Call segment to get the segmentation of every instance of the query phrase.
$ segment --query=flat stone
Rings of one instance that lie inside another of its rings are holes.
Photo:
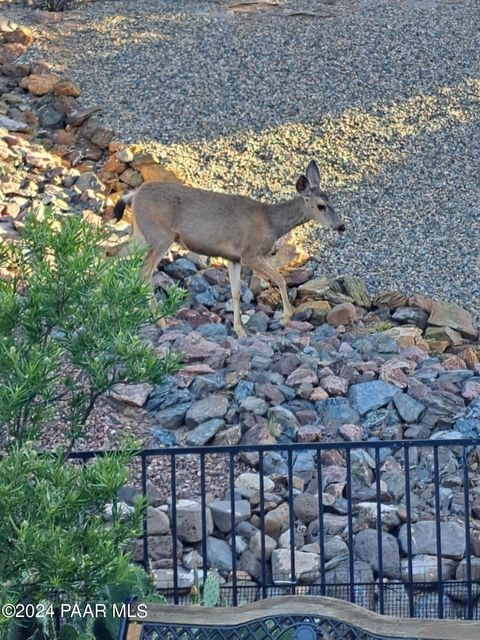
[[[316,373],[310,369],[306,367],[299,367],[290,374],[286,380],[286,384],[293,386],[304,383],[317,384],[318,380]]]
[[[180,337],[175,341],[174,346],[175,351],[182,354],[185,360],[202,359],[213,356],[228,355],[229,352],[214,342],[206,339],[201,335],[193,330],[192,332],[185,336]]]
[[[305,283],[300,285],[297,290],[299,298],[304,298],[308,297],[315,298],[321,298],[329,289],[329,283],[328,278],[324,277],[319,278],[310,280]]]
[[[472,314],[455,303],[448,303],[435,301],[433,305],[432,312],[428,320],[429,324],[442,327],[449,327],[457,331],[465,337],[475,339],[478,334],[478,329],[474,322]]]
[[[463,340],[461,334],[457,331],[449,327],[428,327],[425,332],[425,338],[428,340],[443,341],[447,342],[451,346],[458,346],[462,344]]]
[[[0,126],[6,129],[11,132],[28,132],[29,128],[29,125],[23,122],[17,121],[4,115],[0,115]]]
[[[187,411],[185,419],[186,425],[190,427],[194,427],[215,418],[223,418],[228,410],[228,399],[224,396],[213,395],[193,403]]]
[[[420,554],[416,555],[412,558],[412,579],[414,583],[423,582],[428,583],[433,582],[437,582],[440,578],[438,571],[437,557],[433,555]],[[453,560],[445,558],[441,558],[441,578],[445,581],[454,578],[457,563]],[[404,557],[401,561],[401,570],[402,578],[405,582],[409,582],[408,560]]]
[[[364,415],[372,410],[378,409],[388,404],[398,392],[398,387],[394,385],[378,380],[376,381],[361,383],[353,385],[349,390],[348,397],[354,409],[358,411],[360,415]]]
[[[139,407],[143,407],[154,388],[153,385],[145,383],[129,384],[120,383],[112,387],[111,394],[114,399],[120,401]]]
[[[395,406],[402,420],[408,423],[413,423],[420,419],[421,416],[425,410],[425,406],[406,393],[399,392],[393,398]]]
[[[455,522],[440,522],[441,542],[441,556],[456,559],[460,559],[464,556],[466,545],[464,528]],[[412,524],[411,529],[411,535],[412,553],[415,555],[437,555],[436,532],[436,522],[423,520]],[[398,537],[401,547],[404,553],[408,553],[407,534],[407,526],[405,523],[400,529]]]
[[[203,423],[198,426],[188,434],[186,441],[189,446],[203,446],[209,442],[225,424],[223,420],[216,418]]]
[[[190,260],[182,257],[166,265],[163,270],[170,276],[177,279],[183,279],[198,272],[196,265]]]
[[[223,533],[227,533],[231,531],[232,527],[232,513],[230,500],[215,500],[209,504],[215,526]],[[235,524],[249,519],[251,515],[251,510],[250,503],[245,500],[234,501],[234,515],[233,519]]]
[[[235,487],[244,497],[249,498],[260,492],[260,474],[256,473],[242,473],[235,479]],[[265,476],[263,478],[263,486],[264,492],[271,492],[274,488],[274,482],[269,477]]]
[[[272,567],[272,577],[274,584],[289,582],[293,576],[299,581],[307,584],[311,584],[318,578],[319,570],[319,555],[314,553],[308,553],[294,550],[295,566],[295,573],[292,577],[291,554],[289,549],[275,549],[272,553],[271,559]]]
[[[156,569],[152,571],[153,579],[156,589],[163,590],[170,590],[174,588],[174,569]],[[179,589],[189,589],[195,584],[195,575],[193,570],[189,570],[179,566],[177,570],[177,585]],[[203,580],[203,570],[199,569],[198,572],[198,576],[199,580]]]

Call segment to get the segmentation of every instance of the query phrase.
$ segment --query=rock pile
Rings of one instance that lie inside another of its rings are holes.
[[[25,216],[42,204],[50,205],[60,212],[81,213],[94,224],[100,224],[100,214],[108,218],[114,204],[124,190],[129,190],[148,180],[178,181],[176,176],[161,165],[153,154],[144,152],[134,146],[129,148],[115,139],[114,131],[103,124],[100,118],[101,107],[82,108],[78,100],[81,90],[75,82],[52,72],[45,62],[16,63],[33,39],[32,31],[5,19],[0,20],[0,151],[0,239],[15,238]],[[128,234],[129,225],[121,224],[112,228],[112,238],[107,248],[113,253],[121,238]]]
[[[244,319],[251,335],[238,340],[231,335],[230,295],[225,269],[206,266],[201,258],[183,256],[166,265],[156,278],[160,289],[177,282],[190,291],[184,308],[164,332],[152,337],[161,355],[171,348],[182,354],[184,369],[150,391],[145,406],[155,423],[152,445],[254,444],[334,442],[357,442],[348,459],[342,447],[321,451],[324,558],[319,553],[319,494],[316,451],[307,448],[293,453],[293,503],[289,502],[287,454],[276,450],[263,454],[266,574],[271,594],[291,579],[290,514],[293,510],[296,579],[306,593],[319,593],[322,561],[327,595],[349,598],[350,562],[353,553],[353,577],[357,603],[375,609],[378,593],[379,551],[377,530],[377,496],[380,491],[385,613],[408,615],[408,582],[411,576],[415,586],[415,612],[423,616],[437,604],[429,589],[439,578],[435,514],[440,511],[441,577],[446,582],[444,608],[453,616],[463,616],[467,593],[460,583],[467,576],[463,448],[447,445],[450,439],[477,438],[480,434],[480,370],[477,326],[471,314],[458,306],[418,295],[406,296],[391,292],[371,298],[362,282],[354,278],[312,279],[312,268],[285,270],[290,292],[301,317],[282,329],[277,291],[265,288],[256,298],[245,282],[242,291]],[[238,580],[253,598],[262,573],[258,453],[244,452],[239,456],[253,471],[236,477],[234,512]],[[207,563],[232,584],[232,517],[229,491],[222,497],[207,501]],[[187,589],[193,580],[193,563],[202,568],[201,500],[177,501],[177,513],[186,528],[177,528],[179,585]],[[480,570],[480,487],[477,480],[478,448],[469,447],[467,457],[470,498],[468,509],[472,576]],[[433,450],[425,446],[410,448],[410,496],[412,524],[412,563],[409,569],[404,451],[391,440],[445,440],[438,451],[439,503],[435,495]],[[173,587],[173,559],[154,551],[150,554],[158,588]],[[352,530],[348,525],[347,466],[351,469]],[[172,517],[171,505],[161,502],[151,506]],[[370,441],[382,441],[377,463]],[[171,529],[160,543],[172,550]],[[135,558],[142,558],[142,542],[135,547]],[[164,549],[152,534],[152,549]],[[480,590],[473,586],[474,598],[480,597]],[[184,532],[195,531],[194,539]]]

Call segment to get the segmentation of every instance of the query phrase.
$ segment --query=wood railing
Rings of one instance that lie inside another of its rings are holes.
[[[356,605],[341,600],[318,596],[295,596],[269,599],[234,608],[205,608],[196,606],[160,605],[156,604],[144,605],[122,622],[119,640],[369,640],[373,639],[450,640],[480,640],[480,621],[394,618],[373,613]]]

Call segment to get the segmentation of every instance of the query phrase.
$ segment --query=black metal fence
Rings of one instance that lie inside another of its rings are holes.
[[[180,577],[181,567],[176,561],[180,546],[178,514],[181,496],[196,495],[200,511],[198,540],[190,545],[201,557],[202,581],[215,564],[208,549],[212,538],[227,540],[230,551],[228,567],[219,569],[224,578],[221,591],[225,603],[237,606],[243,602],[280,595],[302,594],[325,595],[344,599],[381,613],[399,616],[480,619],[480,523],[472,515],[473,501],[477,494],[480,439],[432,439],[411,441],[385,441],[149,449],[139,453],[141,490],[146,497],[150,479],[156,485],[164,503],[168,502],[172,541],[171,584],[165,593],[175,604],[189,602],[189,588]],[[256,525],[258,571],[254,580],[245,582],[241,559],[245,550],[244,515],[239,519],[236,508],[240,497],[234,482],[242,471],[253,471],[243,462],[247,458],[259,474],[257,494],[249,499],[253,509],[249,519]],[[216,526],[212,530],[209,496],[211,492],[227,499],[222,506],[230,521],[222,533]],[[271,544],[278,544],[278,533],[287,533],[290,543],[281,558],[288,563],[282,576],[276,571],[272,575]],[[294,545],[299,533],[305,544],[318,543],[315,568],[302,573],[296,565],[303,558],[301,549]],[[306,525],[296,514],[296,497],[301,494],[315,497],[314,517]],[[279,506],[280,497],[286,517],[273,534],[269,515]],[[327,552],[328,543],[333,537],[344,542],[344,553],[332,558]],[[143,565],[148,568],[150,538],[145,517],[143,528]],[[363,529],[369,529],[368,545],[360,550],[357,537]],[[98,452],[73,453],[72,458],[85,460],[102,454]],[[273,494],[264,487],[271,477],[277,483]],[[188,493],[184,485],[186,476],[179,473],[179,467],[188,472]],[[365,570],[369,565],[371,570],[365,579]],[[154,466],[161,461],[161,472]]]

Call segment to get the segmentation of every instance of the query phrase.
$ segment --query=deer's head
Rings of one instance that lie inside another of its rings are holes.
[[[297,191],[303,198],[305,202],[306,212],[306,216],[308,220],[313,220],[322,226],[341,232],[345,232],[345,224],[330,203],[328,194],[320,189],[320,174],[315,160],[311,160],[307,168],[305,175],[301,174],[297,180],[296,187]]]

